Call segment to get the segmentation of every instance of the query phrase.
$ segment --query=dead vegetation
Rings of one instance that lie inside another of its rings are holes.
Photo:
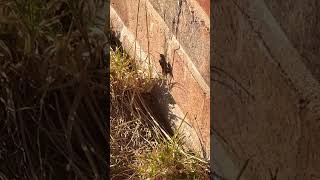
[[[108,136],[107,129],[106,105],[107,99],[106,82],[107,52],[102,51],[106,49],[106,35],[97,28],[94,23],[96,9],[100,6],[102,1],[92,0],[49,0],[45,1],[39,0],[5,0],[0,2],[0,14],[1,18],[0,31],[0,179],[35,179],[104,179],[108,161],[106,148]]]

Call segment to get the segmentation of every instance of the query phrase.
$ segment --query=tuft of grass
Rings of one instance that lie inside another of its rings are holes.
[[[143,95],[148,94],[157,83],[157,79],[148,78],[140,69],[138,65],[134,63],[134,60],[129,58],[119,47],[114,50],[111,49],[110,56],[111,56],[110,69],[110,89],[111,105],[110,109],[111,115],[110,123],[111,127],[110,137],[111,155],[111,179],[127,179],[132,176],[136,176],[135,170],[129,165],[134,161],[135,157],[134,152],[148,148],[147,142],[152,143],[154,136],[160,135],[157,131],[153,131],[151,127],[148,127],[148,121],[151,122],[152,118],[148,115],[144,105]]]
[[[111,150],[111,179],[193,179],[209,179],[208,170],[208,163],[184,149],[184,141],[182,133],[178,129],[171,137],[168,129],[160,125],[165,118],[160,119],[153,110],[158,108],[153,108],[149,107],[148,100],[157,101],[153,95],[153,88],[164,88],[163,78],[159,77],[154,77],[148,69],[144,69],[119,48],[111,49],[110,75],[111,113],[111,136],[110,140]]]
[[[208,163],[202,160],[191,153],[186,153],[183,148],[183,144],[174,139],[173,141],[163,140],[161,141],[153,147],[151,151],[147,151],[141,154],[138,154],[137,167],[138,173],[139,171],[140,178],[145,179],[151,178],[156,179],[204,179],[209,179],[208,170]]]

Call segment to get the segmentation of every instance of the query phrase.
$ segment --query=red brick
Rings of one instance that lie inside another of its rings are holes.
[[[209,17],[210,15],[210,0],[196,0],[199,4],[204,10],[207,14]]]

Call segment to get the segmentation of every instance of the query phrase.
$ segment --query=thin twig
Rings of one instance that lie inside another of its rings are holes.
[[[137,39],[138,25],[139,16],[140,8],[140,0],[138,2],[138,9],[136,19],[136,24],[135,35],[134,50],[134,62],[136,59],[136,43]]]

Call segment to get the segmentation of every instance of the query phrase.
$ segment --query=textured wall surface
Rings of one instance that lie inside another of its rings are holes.
[[[319,22],[318,1],[310,0],[306,2],[288,1],[265,1],[256,0],[248,1],[234,0],[230,1],[216,1],[213,11],[215,22],[214,36],[215,60],[212,65],[213,89],[214,89],[212,110],[214,131],[218,135],[239,169],[249,160],[249,164],[245,171],[246,179],[270,179],[275,173],[278,179],[296,180],[309,179],[320,179],[320,140],[319,121],[320,117],[319,104],[319,35]]]
[[[206,13],[206,14],[210,16],[210,0],[197,0],[197,1],[202,8]]]

